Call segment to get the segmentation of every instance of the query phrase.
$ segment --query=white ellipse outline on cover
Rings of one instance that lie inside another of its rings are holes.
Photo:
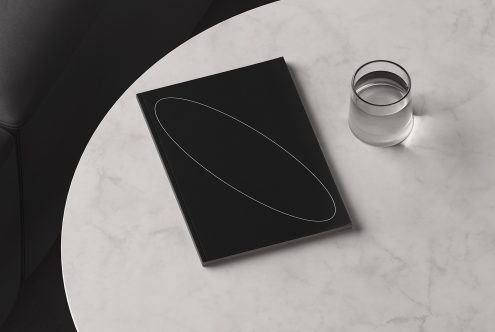
[[[154,110],[155,116],[159,124],[162,129],[175,145],[193,161],[199,166],[222,183],[251,200],[265,207],[282,214],[299,220],[317,223],[325,222],[329,221],[335,217],[337,210],[335,202],[333,197],[329,191],[319,178],[303,163],[286,149],[272,139],[248,124],[232,116],[206,104],[185,98],[171,96],[162,98],[156,101],[154,105]],[[260,201],[232,185],[211,171],[203,165],[182,147],[167,131],[160,120],[157,113],[157,107],[160,102],[169,99],[178,100],[188,102],[202,106],[221,114],[239,123],[250,129],[260,135],[286,153],[297,162],[308,172],[312,175],[323,188],[331,199],[333,206],[333,214],[327,219],[318,220],[300,217],[291,214],[278,209]]]

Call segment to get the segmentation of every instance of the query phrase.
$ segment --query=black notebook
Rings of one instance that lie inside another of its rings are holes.
[[[201,259],[203,265],[232,256],[318,234],[350,227],[351,223],[305,111],[284,59],[277,59],[138,94],[139,101]]]

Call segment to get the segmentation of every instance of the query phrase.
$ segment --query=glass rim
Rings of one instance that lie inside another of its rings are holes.
[[[411,90],[412,83],[411,78],[409,74],[406,69],[397,63],[389,60],[381,60],[373,60],[366,63],[360,66],[355,72],[352,78],[351,83],[351,88],[354,94],[362,101],[370,105],[380,107],[391,106],[396,104],[407,98]],[[406,74],[408,82],[407,87],[406,93],[401,98],[396,101],[392,103],[386,104],[378,104],[372,103],[366,100],[359,95],[355,88],[355,81],[356,77],[360,70],[369,65],[374,63],[378,63],[383,62],[391,64],[398,67]]]

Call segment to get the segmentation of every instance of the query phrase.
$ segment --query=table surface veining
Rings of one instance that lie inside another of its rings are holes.
[[[217,25],[180,46],[149,69],[117,101],[91,139],[74,176],[66,206],[62,238],[62,257],[64,280],[71,312],[80,332],[167,331],[404,331],[495,331],[495,0],[355,0],[285,0],[253,10]],[[209,268],[202,267],[135,97],[136,93],[277,57],[283,55],[289,64],[328,161],[355,224],[356,229],[229,261]],[[411,73],[416,124],[411,136],[401,145],[391,148],[377,148],[365,145],[351,135],[347,123],[351,75],[357,67],[368,60],[386,58],[400,63]]]

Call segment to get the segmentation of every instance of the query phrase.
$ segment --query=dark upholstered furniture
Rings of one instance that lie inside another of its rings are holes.
[[[17,157],[15,147],[14,137],[4,130],[0,128],[0,233],[0,324],[5,318],[10,308],[15,301],[21,277],[21,231],[19,197],[19,182],[17,171]]]
[[[73,173],[84,148],[100,121],[125,89],[147,69],[167,53],[195,34],[231,16],[272,1],[267,0],[38,0],[0,0],[0,326],[15,299],[20,281],[28,277],[36,268],[60,234],[65,201]]]

